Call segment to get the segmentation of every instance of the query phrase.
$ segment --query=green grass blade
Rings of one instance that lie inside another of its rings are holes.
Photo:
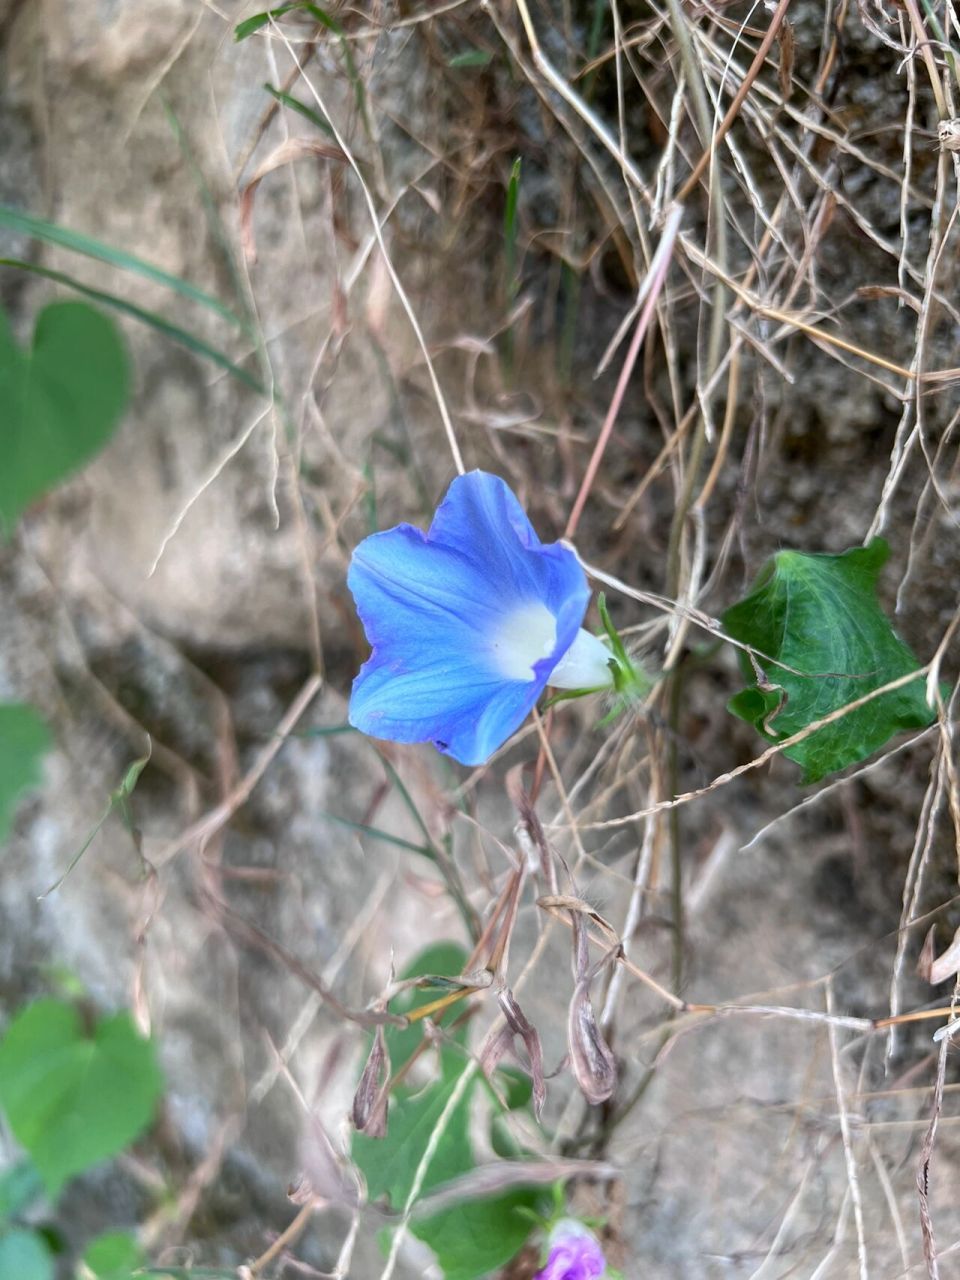
[[[368,137],[372,136],[363,81],[359,73],[349,42],[341,25],[321,7],[306,0],[294,0],[294,2],[254,15],[237,25],[234,30],[235,41],[242,41],[267,25],[270,21],[295,10],[306,12],[337,39],[346,65],[347,74],[354,92],[358,108]]]
[[[505,307],[508,313],[512,307],[519,292],[519,281],[517,273],[517,219],[521,164],[521,158],[517,157],[513,163],[508,184],[504,216],[504,285]],[[514,334],[513,327],[511,323],[504,335],[506,374],[512,380],[514,354]]]
[[[507,192],[504,220],[505,256],[505,282],[508,305],[512,305],[516,297],[519,283],[516,276],[517,260],[517,214],[521,168],[521,158],[517,156],[512,166]]]
[[[324,812],[323,816],[329,820],[356,832],[374,839],[380,840],[406,850],[418,853],[432,861],[437,861],[435,851],[429,847],[417,844],[370,825],[351,820],[330,812]]]
[[[292,733],[290,737],[307,739],[311,738],[333,736],[348,733],[354,733],[359,732],[351,725],[346,723],[332,726],[320,726]]]
[[[236,314],[216,298],[188,282],[138,257],[94,239],[4,205],[0,205],[0,226],[22,234],[26,234],[129,272],[133,272],[170,288],[181,296],[198,303],[215,312],[238,328],[243,328],[243,322]]]
[[[475,48],[464,51],[451,57],[447,62],[447,66],[452,69],[481,69],[487,67],[492,60],[493,56],[489,51]]]
[[[264,83],[263,88],[278,102],[299,114],[330,137],[334,137],[333,131],[329,125],[319,113],[295,97],[278,89],[269,83]]]
[[[233,362],[226,355],[203,340],[160,316],[123,299],[88,286],[64,273],[16,259],[0,258],[0,266],[7,266],[26,271],[66,286],[89,298],[121,312],[150,326],[197,355],[204,357],[225,370],[251,389],[264,396],[269,394],[261,382],[250,373]]]
[[[367,518],[367,531],[369,535],[378,531],[378,509],[376,487],[376,473],[371,455],[363,466],[363,473],[367,486],[364,501]]]
[[[366,94],[363,81],[358,71],[349,42],[341,25],[330,15],[317,5],[303,0],[301,7],[305,10],[336,37],[340,45],[346,66],[348,76],[354,91],[358,109],[361,115],[367,134],[371,137],[371,129],[367,111]]]
[[[393,786],[395,786],[405,806],[424,836],[427,845],[433,852],[435,858],[437,855],[435,842],[409,791],[397,771],[388,759],[375,746],[372,741],[368,740],[386,771]]]
[[[295,2],[286,4],[271,10],[259,13],[239,23],[234,30],[234,38],[236,42],[241,42],[268,24],[274,18],[281,16],[290,11],[301,7],[299,3]]]

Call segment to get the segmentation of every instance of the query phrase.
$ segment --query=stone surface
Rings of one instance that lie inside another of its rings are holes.
[[[0,873],[0,1020],[70,970],[100,1006],[130,1005],[159,1038],[168,1085],[162,1124],[132,1160],[71,1186],[58,1215],[72,1248],[105,1226],[143,1222],[152,1252],[169,1263],[234,1267],[262,1251],[294,1215],[286,1190],[316,1154],[316,1118],[339,1144],[366,1036],[319,1004],[303,976],[243,924],[251,921],[357,1010],[427,941],[463,932],[428,860],[335,820],[342,817],[417,843],[423,837],[373,745],[342,730],[350,683],[364,650],[343,577],[351,548],[371,527],[427,518],[453,467],[419,349],[372,237],[368,206],[342,158],[311,152],[271,169],[296,140],[319,136],[295,113],[271,116],[263,82],[284,83],[289,51],[262,38],[235,45],[231,27],[251,6],[108,0],[0,0],[0,198],[145,259],[230,304],[242,326],[144,276],[0,232],[0,253],[30,258],[164,317],[271,386],[268,396],[132,318],[121,321],[136,369],[135,403],[112,444],[84,473],[36,505],[0,553],[0,695],[30,698],[56,733],[42,788],[26,799]],[[584,242],[563,239],[569,153],[555,143],[537,98],[513,77],[468,80],[449,60],[491,33],[454,15],[439,42],[412,24],[352,45],[368,90],[379,148],[366,136],[339,53],[328,41],[312,56],[310,75],[382,208],[398,198],[383,233],[426,333],[471,466],[483,462],[511,479],[545,534],[562,529],[616,373],[593,385],[593,366],[631,302],[599,212],[584,213]],[[718,1016],[663,1043],[663,1008],[634,983],[616,1034],[627,1091],[655,1076],[610,1149],[624,1173],[608,1211],[624,1275],[774,1277],[858,1274],[831,1045],[823,1024],[748,1013]],[[824,1007],[826,974],[838,1009],[866,1016],[884,1012],[903,882],[929,766],[932,737],[786,819],[804,796],[782,760],[680,811],[686,920],[683,994],[691,1000]],[[801,375],[790,385],[746,361],[736,441],[753,432],[754,462],[723,471],[707,524],[718,545],[735,517],[744,580],[780,545],[836,551],[860,540],[886,471],[900,404],[800,338],[777,351]],[[897,1234],[877,1171],[882,1156],[916,1262],[914,1166],[930,1098],[908,1075],[930,1052],[928,1031],[903,1036],[892,1070],[908,1073],[888,1099],[879,1038],[865,1059],[852,1031],[838,1037],[839,1072],[855,1129],[873,1274],[901,1273]],[[673,481],[654,486],[623,535],[610,532],[611,513],[663,447],[661,425],[639,386],[624,411],[578,537],[585,555],[641,587],[661,592]],[[424,750],[390,754],[434,837],[449,832],[480,910],[502,885],[516,820],[500,765],[481,786]],[[889,604],[903,573],[901,630],[926,658],[956,607],[956,479],[921,498],[926,473],[918,461],[893,507]],[[682,724],[660,741],[677,744],[679,789],[697,787],[757,750],[748,730],[721,711],[737,679],[732,657],[691,662]],[[571,985],[569,931],[558,923],[521,999],[542,1034],[550,1078],[546,1124],[587,1151],[594,1134],[561,1066]],[[521,230],[526,280],[513,380],[496,373],[502,310],[503,191],[514,153],[526,147]],[[579,253],[597,233],[583,290],[575,393],[557,385],[555,353],[544,348],[559,258],[537,255],[541,240]],[[590,834],[577,888],[592,906],[622,928],[643,827]],[[265,749],[312,671],[320,641],[326,681],[250,796],[207,844],[170,845],[224,800]],[[848,18],[843,108],[882,133],[898,82],[892,53],[874,75],[879,46]],[[871,285],[897,268],[839,214],[816,266],[832,291]],[[603,817],[641,803],[647,731],[643,721],[596,785]],[[552,742],[566,777],[579,778],[601,751],[595,707],[558,710]],[[670,900],[660,888],[630,949],[636,964],[671,984]],[[112,814],[61,887],[47,894],[102,817],[107,799],[150,739],[153,754],[134,795],[135,833]],[[842,157],[847,195],[869,218],[895,220],[895,183]],[[317,1271],[332,1271],[348,1218],[332,1208],[317,1215],[296,1256]],[[3,269],[0,296],[24,334],[52,286]],[[878,351],[909,342],[914,313],[867,309],[857,338]],[[956,892],[949,831],[932,837],[927,906],[940,908]],[[510,957],[513,982],[545,927],[528,891]],[[350,1274],[361,1280],[381,1275],[375,1223],[365,1222]],[[800,69],[823,28],[819,6],[794,4]],[[578,857],[548,779],[541,809],[568,864]],[[939,1174],[933,1200],[944,1243],[956,1237],[956,1209]],[[636,157],[653,167],[658,143],[645,103],[636,132]],[[908,972],[903,995],[919,1005],[930,993]],[[407,1250],[400,1273],[424,1275],[424,1257]],[[244,223],[241,194],[256,173],[262,177]],[[956,363],[941,332],[932,352],[942,364]],[[919,509],[924,516],[910,563],[908,532]],[[596,103],[615,119],[611,78]],[[507,763],[535,754],[532,730]],[[760,172],[772,206],[779,170]],[[929,182],[931,163],[919,157],[914,181]],[[669,859],[663,826],[655,856]]]

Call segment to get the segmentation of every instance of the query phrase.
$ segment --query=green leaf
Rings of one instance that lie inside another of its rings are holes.
[[[533,1229],[533,1223],[528,1215],[540,1203],[542,1196],[533,1190],[520,1188],[496,1197],[465,1202],[454,1206],[432,1217],[413,1224],[412,1231],[435,1251],[445,1280],[475,1280],[499,1269],[520,1251]]]
[[[265,26],[271,21],[294,10],[300,10],[309,14],[315,21],[333,34],[339,42],[355,97],[368,137],[370,130],[363,79],[360,75],[350,45],[343,28],[327,11],[309,0],[293,0],[276,8],[254,15],[237,25],[234,30],[235,41],[242,41]]]
[[[505,266],[505,280],[508,303],[512,304],[516,297],[519,286],[517,271],[518,204],[521,173],[521,158],[517,156],[513,163],[508,184],[504,216]]]
[[[63,285],[98,303],[116,310],[147,325],[197,355],[209,359],[248,387],[262,395],[268,395],[267,390],[255,376],[233,362],[226,354],[195,335],[169,321],[163,316],[140,307],[124,298],[95,289],[62,272],[17,259],[0,258],[0,266],[7,266],[30,273]]]
[[[519,1188],[499,1196],[462,1202],[412,1224],[411,1231],[435,1251],[446,1280],[476,1280],[501,1266],[517,1253],[531,1232],[531,1220],[517,1211],[522,1208],[533,1210],[540,1200],[540,1192]],[[432,1139],[439,1120],[467,1065],[464,1059],[451,1053],[456,1069],[442,1072],[440,1079],[418,1093],[392,1098],[386,1138],[375,1140],[358,1133],[354,1138],[353,1157],[365,1176],[371,1201],[385,1196],[395,1211],[403,1210],[426,1146]],[[451,1113],[421,1186],[421,1195],[472,1169],[475,1163],[469,1136],[470,1109],[475,1078]]]
[[[383,1139],[373,1139],[359,1133],[354,1136],[353,1158],[365,1177],[371,1202],[385,1196],[393,1209],[399,1212],[405,1206],[419,1163],[433,1135],[440,1117],[458,1083],[460,1073],[455,1071],[443,1075],[418,1093],[397,1090],[391,1098],[387,1134]],[[470,1093],[468,1089],[453,1111],[423,1181],[423,1193],[474,1167],[468,1135],[468,1113]],[[460,1059],[461,1072],[466,1063]]]
[[[280,90],[269,83],[265,83],[263,87],[276,101],[299,114],[330,137],[334,137],[333,131],[328,123],[318,112],[289,93]]]
[[[29,1160],[22,1160],[0,1174],[0,1226],[20,1213],[43,1193],[43,1183],[36,1169]]]
[[[452,69],[473,69],[484,68],[491,63],[493,55],[489,51],[475,48],[460,53],[451,57],[446,64]]]
[[[380,840],[406,850],[419,853],[429,859],[434,860],[434,854],[428,847],[417,844],[370,825],[352,820],[326,810],[321,816],[328,820],[373,839]]]
[[[8,206],[0,205],[0,227],[28,235],[128,272],[138,274],[144,278],[169,288],[184,298],[198,303],[219,315],[238,328],[242,328],[242,321],[220,301],[187,281],[125,251],[62,226],[40,219]]]
[[[454,977],[461,974],[468,958],[467,951],[457,943],[441,941],[430,945],[420,952],[400,975],[403,980],[428,975],[443,975]],[[403,1065],[416,1049],[423,1037],[422,1023],[413,1023],[406,1027],[387,1026],[385,1030],[386,1042],[394,1070]],[[436,992],[415,988],[402,993],[392,1004],[392,1012],[407,1014],[436,998]],[[462,1064],[462,1056],[447,1048],[441,1055],[442,1067],[450,1067],[455,1071],[458,1064]],[[455,1042],[464,1045],[466,1040],[466,1026],[461,1026],[451,1034]],[[447,1020],[454,1020],[460,1011],[455,1005],[447,1015]],[[438,1022],[443,1025],[445,1019],[439,1018]]]
[[[0,534],[9,530],[28,504],[93,457],[112,436],[128,400],[130,379],[128,360],[116,328],[106,316],[83,302],[65,302],[48,305],[38,316],[32,348],[24,353],[16,344],[5,316],[0,311],[0,403],[5,408],[0,433]]]
[[[50,747],[51,741],[49,730],[35,710],[27,704],[0,704],[0,846],[6,840],[12,820],[15,804],[21,792],[38,784],[41,779],[40,761]]]
[[[403,1209],[419,1160],[465,1064],[465,1055],[445,1046],[440,1049],[441,1078],[421,1090],[400,1085],[391,1096],[387,1136],[378,1140],[357,1132],[353,1139],[353,1158],[365,1176],[371,1201],[386,1195],[394,1209]],[[472,1167],[472,1155],[467,1136],[468,1093],[454,1112],[424,1183],[424,1190]],[[442,942],[423,949],[400,976],[405,979],[431,974],[454,976],[460,974],[468,956],[458,944]],[[416,1022],[406,1027],[388,1026],[384,1033],[394,1072],[410,1058],[423,1039],[423,1025]],[[403,993],[393,1002],[392,1012],[406,1013],[435,999],[435,993],[414,988]],[[454,1036],[463,1044],[466,1028],[462,1026]]]
[[[387,1131],[383,1139],[371,1139],[362,1134],[354,1134],[352,1156],[365,1177],[371,1201],[385,1197],[394,1211],[403,1210],[424,1152],[468,1062],[464,1052],[446,1043],[440,1047],[440,1077],[425,1087],[398,1087],[391,1098]],[[531,1232],[531,1221],[517,1210],[534,1208],[542,1193],[521,1188],[493,1197],[462,1202],[411,1224],[411,1231],[436,1251],[446,1280],[474,1280],[498,1268],[516,1254]],[[470,1170],[476,1165],[468,1131],[474,1087],[485,1084],[482,1077],[474,1078],[448,1119],[421,1186],[421,1195]],[[402,976],[408,978],[426,975],[460,975],[468,956],[458,944],[438,943],[421,952]],[[394,1071],[404,1063],[423,1038],[422,1026],[414,1024],[406,1028],[388,1027],[385,1033]],[[435,998],[430,990],[410,989],[393,1002],[394,1012],[407,1012]],[[523,1105],[524,1082],[511,1074],[506,1081],[512,1105]],[[465,1045],[466,1026],[460,1026],[452,1036]]]
[[[526,1108],[531,1105],[533,1090],[533,1083],[530,1076],[516,1068],[508,1065],[498,1068],[498,1082],[508,1110],[516,1110]]]
[[[133,1273],[142,1266],[144,1260],[142,1251],[136,1239],[126,1232],[113,1232],[99,1236],[88,1245],[83,1256],[83,1263],[97,1280],[130,1280]]]
[[[236,42],[241,42],[268,24],[272,18],[276,18],[301,7],[299,3],[288,3],[269,11],[261,12],[237,24],[234,30],[234,38]]]
[[[103,1019],[87,1033],[74,1006],[45,998],[28,1006],[12,1021],[0,1045],[0,1102],[14,1135],[33,1160],[52,1198],[70,1177],[121,1151],[147,1127],[153,1116],[162,1083],[152,1044],[140,1037],[128,1013],[122,1012]]]
[[[867,548],[854,548],[838,556],[781,551],[765,569],[752,593],[726,612],[722,621],[730,636],[768,656],[757,659],[764,678],[760,681],[746,655],[740,655],[744,676],[753,683],[729,702],[730,711],[753,724],[768,741],[780,742],[835,710],[920,667],[915,657],[898,636],[877,602],[877,577],[890,552],[885,540],[877,538]],[[804,782],[812,782],[874,753],[900,730],[925,727],[935,718],[925,699],[925,681],[920,678],[881,696],[818,731],[783,753],[804,767]]]
[[[28,1160],[21,1160],[0,1174],[0,1226],[20,1213],[44,1193],[44,1181]]]
[[[500,1065],[496,1073],[496,1083],[507,1109],[491,1116],[490,1143],[494,1153],[504,1159],[517,1158],[523,1154],[523,1149],[507,1119],[509,1111],[530,1109],[532,1105],[533,1081],[529,1075],[510,1065]],[[497,1097],[491,1088],[491,1097]]]
[[[0,1280],[54,1280],[54,1262],[51,1252],[41,1236],[31,1230],[14,1230],[0,1237]]]

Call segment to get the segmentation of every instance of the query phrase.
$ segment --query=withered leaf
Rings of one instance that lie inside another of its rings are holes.
[[[589,985],[585,980],[577,983],[569,1009],[568,1032],[571,1066],[578,1085],[588,1102],[595,1105],[604,1102],[613,1094],[617,1081],[617,1070],[615,1058],[601,1035],[590,998]]]
[[[385,1137],[387,1127],[388,1087],[391,1071],[390,1059],[382,1026],[377,1026],[372,1046],[353,1099],[352,1116],[356,1129],[372,1138]]]
[[[510,1032],[521,1037],[527,1054],[532,1081],[534,1110],[537,1120],[541,1116],[546,1094],[541,1041],[538,1032],[526,1017],[509,988],[504,988],[499,994],[498,999]]]
[[[569,1010],[568,1023],[568,1037],[571,1065],[576,1082],[589,1103],[596,1104],[606,1101],[613,1094],[617,1081],[617,1070],[615,1058],[604,1040],[597,1022],[590,997],[590,984],[594,975],[590,970],[587,934],[582,914],[571,910],[573,930],[573,952],[576,983]]]

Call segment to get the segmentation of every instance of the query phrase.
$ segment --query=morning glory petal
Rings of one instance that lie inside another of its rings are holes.
[[[573,552],[558,544],[542,545],[512,493],[499,478],[475,471],[454,481],[427,534],[407,524],[366,538],[355,551],[347,578],[373,652],[355,681],[350,704],[350,723],[372,736],[403,742],[429,741],[464,764],[482,763],[521,725],[576,636],[590,596],[585,577]]]
[[[488,580],[496,580],[496,590],[520,599],[540,599],[555,613],[575,588],[582,593],[585,611],[590,593],[574,552],[558,543],[543,545],[515,496],[503,480],[492,474],[476,471],[454,479],[436,513],[428,535],[431,541],[457,551]]]
[[[475,681],[462,666],[439,663],[402,670],[395,653],[388,662],[376,657],[364,665],[356,681],[350,705],[350,724],[375,737],[407,743],[431,741],[439,750],[468,765],[482,764],[523,723],[543,689],[540,682],[503,681],[487,676],[486,684]]]

